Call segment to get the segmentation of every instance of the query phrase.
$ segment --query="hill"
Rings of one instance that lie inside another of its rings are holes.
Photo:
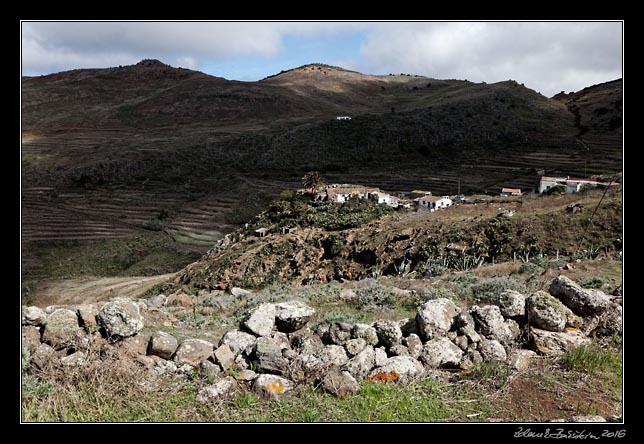
[[[298,188],[302,175],[309,170],[321,170],[330,181],[363,183],[392,191],[426,188],[438,193],[498,192],[503,185],[534,189],[540,169],[553,174],[615,173],[622,170],[621,81],[595,86],[567,99],[549,99],[513,81],[482,85],[462,80],[440,80],[406,74],[372,76],[318,64],[303,66],[257,82],[232,81],[181,68],[173,68],[158,61],[145,60],[135,65],[103,69],[85,69],[22,79],[22,200],[23,276],[38,279],[54,272],[69,276],[76,267],[53,267],[52,256],[67,258],[56,263],[72,263],[86,245],[104,252],[105,267],[95,267],[99,274],[120,273],[136,272],[157,273],[176,271],[162,266],[169,254],[181,265],[195,259],[217,240],[254,216],[285,188]],[[337,115],[350,115],[351,121],[336,121]],[[123,246],[132,253],[122,261]],[[607,94],[614,103],[607,109]]]

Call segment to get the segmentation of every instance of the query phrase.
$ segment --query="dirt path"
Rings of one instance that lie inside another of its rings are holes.
[[[34,305],[42,307],[61,304],[69,305],[85,303],[92,303],[105,300],[115,296],[122,296],[132,298],[138,298],[155,285],[169,281],[177,274],[175,273],[154,276],[136,277],[83,278],[63,280],[47,281],[40,282],[36,291],[35,301]]]

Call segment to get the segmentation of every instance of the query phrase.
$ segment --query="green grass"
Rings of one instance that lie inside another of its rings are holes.
[[[621,352],[609,349],[603,349],[598,346],[593,344],[588,346],[584,345],[576,348],[565,353],[562,357],[562,362],[565,367],[571,370],[592,374],[600,372],[606,372],[615,374],[621,378],[622,372],[622,359]]]

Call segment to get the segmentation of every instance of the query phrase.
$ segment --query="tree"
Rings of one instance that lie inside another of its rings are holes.
[[[308,189],[316,190],[320,188],[325,184],[323,179],[318,171],[310,171],[305,174],[302,179],[303,186]]]

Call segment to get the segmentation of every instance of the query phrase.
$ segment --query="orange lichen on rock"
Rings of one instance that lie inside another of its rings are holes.
[[[383,383],[394,382],[400,378],[400,374],[394,370],[388,372],[379,372],[367,378],[368,381],[373,382]]]
[[[276,381],[277,382],[270,383],[265,386],[266,391],[270,393],[276,394],[283,393],[285,389],[283,385],[280,383]]]

